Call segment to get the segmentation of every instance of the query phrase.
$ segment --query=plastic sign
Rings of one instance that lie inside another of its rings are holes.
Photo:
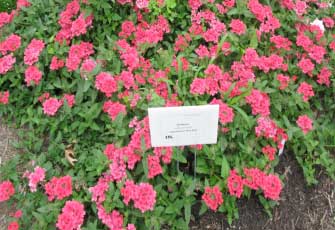
[[[219,105],[202,105],[200,106],[191,106],[169,107],[148,108],[148,109],[151,144],[154,147],[183,146],[201,144],[213,144],[217,143],[218,123]]]

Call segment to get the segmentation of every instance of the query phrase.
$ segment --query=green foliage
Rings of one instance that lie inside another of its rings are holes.
[[[227,181],[231,169],[236,169],[241,176],[244,168],[258,168],[271,175],[281,158],[271,161],[262,153],[262,148],[270,142],[254,135],[258,117],[253,115],[245,99],[254,87],[269,95],[271,103],[271,117],[288,135],[284,153],[293,152],[303,171],[308,185],[317,183],[315,176],[316,168],[323,167],[335,180],[335,102],[335,80],[332,75],[329,88],[312,82],[315,95],[307,104],[296,91],[300,82],[312,80],[297,68],[297,58],[287,59],[289,76],[297,75],[297,81],[291,81],[286,90],[278,90],[279,84],[276,78],[278,70],[267,73],[255,69],[256,79],[241,89],[241,95],[230,97],[234,84],[227,91],[214,95],[194,95],[190,93],[190,85],[195,77],[203,78],[209,64],[215,64],[227,73],[235,61],[240,60],[248,47],[256,48],[260,55],[270,56],[273,52],[268,33],[260,41],[256,35],[259,24],[248,9],[244,0],[237,1],[237,6],[224,14],[219,14],[213,5],[207,6],[227,25],[233,17],[243,19],[248,29],[245,35],[241,36],[228,32],[220,37],[219,47],[228,41],[231,45],[229,56],[217,51],[217,57],[199,59],[194,50],[202,44],[209,45],[199,36],[193,36],[187,47],[178,53],[174,52],[174,44],[178,35],[185,34],[191,25],[191,12],[186,0],[165,0],[165,4],[161,6],[155,1],[150,1],[149,11],[142,16],[150,24],[161,14],[169,21],[171,32],[164,34],[164,39],[156,44],[143,44],[138,49],[139,54],[149,60],[154,70],[169,70],[167,78],[161,81],[167,85],[168,95],[172,98],[173,92],[186,105],[198,105],[207,104],[214,98],[220,98],[234,110],[234,122],[220,126],[218,143],[214,145],[204,145],[200,151],[192,147],[174,148],[171,164],[163,164],[163,175],[148,180],[148,155],[153,155],[153,149],[146,149],[143,139],[141,158],[133,170],[127,171],[127,177],[137,182],[150,182],[158,195],[154,210],[142,213],[131,205],[126,206],[120,193],[124,180],[118,183],[110,183],[104,204],[106,211],[121,210],[125,224],[134,223],[138,229],[160,229],[164,226],[169,226],[173,229],[187,229],[190,220],[194,218],[191,209],[193,205],[201,203],[199,214],[206,212],[208,208],[200,199],[205,186],[218,185],[223,194],[224,203],[217,210],[226,213],[229,224],[238,217],[237,198],[228,194]],[[81,41],[92,42],[95,50],[94,59],[100,61],[94,71],[83,78],[79,70],[71,72],[64,68],[58,71],[50,71],[51,58],[55,55],[64,60],[68,57],[69,46],[55,42],[55,37],[60,28],[58,24],[59,16],[68,1],[58,0],[31,0],[32,6],[22,9],[13,22],[2,29],[6,36],[14,32],[22,37],[22,46],[16,53],[16,63],[13,70],[0,77],[0,91],[10,89],[10,104],[0,106],[0,117],[4,116],[9,124],[25,128],[20,135],[18,146],[23,153],[15,157],[0,169],[1,180],[11,180],[22,193],[16,193],[13,199],[24,213],[19,222],[23,229],[54,229],[57,218],[66,200],[48,201],[41,185],[35,193],[29,192],[27,181],[16,168],[21,164],[29,171],[33,170],[32,161],[47,170],[46,182],[55,176],[70,175],[73,179],[74,189],[71,199],[84,203],[86,214],[82,230],[107,229],[97,217],[97,208],[88,189],[96,184],[101,175],[107,171],[110,163],[103,151],[106,145],[112,143],[117,147],[127,146],[135,130],[128,126],[135,116],[141,120],[146,116],[148,107],[164,106],[166,101],[151,84],[140,86],[137,92],[141,98],[136,107],[131,107],[131,97],[120,98],[114,93],[110,99],[124,104],[127,108],[127,115],[120,114],[113,122],[102,109],[106,97],[95,88],[95,76],[102,71],[107,71],[114,76],[120,74],[125,67],[115,46],[122,23],[126,20],[136,22],[138,17],[129,3],[122,6],[115,1],[89,0],[90,4],[80,5],[86,16],[94,13],[93,27],[88,29],[87,33],[73,39],[71,44],[77,44]],[[23,63],[24,49],[33,38],[42,39],[46,45],[37,65],[43,73],[43,79],[38,86],[27,87],[23,79],[26,67]],[[45,91],[60,99],[65,93],[75,95],[75,106],[71,109],[67,103],[52,117],[46,116],[38,99]],[[274,1],[272,8],[282,25],[275,33],[284,35],[294,42],[296,35],[294,23],[298,20],[294,12],[284,10]],[[313,130],[306,135],[297,127],[296,120],[300,114],[307,114],[314,119]],[[256,194],[269,216],[276,202],[268,199],[259,190]],[[73,166],[65,159],[64,152],[71,143],[74,147],[75,157],[78,161]],[[335,54],[329,50],[328,67],[334,72]],[[334,9],[318,12],[318,18],[334,15]],[[295,44],[293,49],[284,54],[289,56],[302,51]],[[181,58],[187,58],[190,68],[183,71]],[[328,30],[325,43],[329,43],[334,30]],[[251,190],[245,187],[243,196],[250,197]],[[171,67],[175,58],[179,68]],[[119,84],[118,93],[124,90]],[[222,133],[222,127],[230,131]],[[316,14],[313,6],[311,13]]]
[[[16,7],[16,1],[14,0],[2,0],[0,6],[0,12],[9,12]]]

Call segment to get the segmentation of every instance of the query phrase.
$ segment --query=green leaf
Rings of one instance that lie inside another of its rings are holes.
[[[228,162],[225,156],[223,154],[222,158],[221,167],[221,177],[223,178],[227,178],[229,174],[230,167]]]
[[[172,154],[172,159],[173,159],[182,163],[187,163],[187,159],[186,158],[183,154],[183,151],[177,151],[177,149],[173,155]]]
[[[249,47],[256,49],[258,45],[258,39],[257,34],[255,29],[253,29],[251,33],[251,35]]]
[[[190,203],[186,203],[184,206],[184,210],[185,220],[187,224],[189,224],[191,215],[191,205]]]
[[[204,214],[208,209],[208,208],[206,204],[202,202],[201,205],[201,209],[200,207],[199,214],[200,216]]]

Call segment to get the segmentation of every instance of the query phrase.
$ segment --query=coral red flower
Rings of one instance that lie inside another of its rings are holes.
[[[62,209],[62,213],[58,216],[58,221],[57,219],[56,227],[60,230],[77,230],[81,229],[81,225],[83,224],[85,214],[84,205],[77,201],[67,201]]]
[[[153,210],[154,206],[156,202],[156,192],[151,185],[147,183],[143,183],[143,182],[137,185],[133,183],[133,181],[129,180],[125,183],[125,186],[121,189],[121,193],[124,198],[124,202],[127,206],[131,200],[134,202],[134,207],[140,209],[142,213],[143,213],[149,210]]]
[[[59,178],[55,177],[54,177],[46,184],[45,185],[45,191],[48,196],[48,200],[51,201],[55,199],[60,200],[71,195],[72,193],[72,177],[70,176],[66,176],[62,177]]]
[[[3,202],[8,200],[15,194],[15,190],[14,186],[11,181],[7,180],[8,181],[2,181],[4,182],[0,183],[0,202]]]
[[[12,222],[9,224],[7,229],[10,230],[19,230],[19,224],[15,221],[13,222]]]
[[[251,105],[252,110],[252,114],[255,115],[259,114],[263,116],[267,116],[270,115],[270,100],[267,94],[255,89],[253,89],[250,95],[246,97],[246,102]]]
[[[269,145],[266,146],[262,148],[262,153],[263,151],[264,155],[266,155],[270,161],[273,161],[275,158],[276,150],[277,149]]]
[[[205,191],[203,195],[202,196],[203,201],[205,202],[208,207],[214,211],[218,210],[217,209],[223,202],[222,194],[218,186],[217,185],[213,187],[212,188],[207,186],[206,188],[205,186]]]
[[[15,218],[19,218],[17,219],[21,218],[23,213],[22,214],[22,210],[17,210],[12,216]]]
[[[303,133],[306,134],[311,130],[313,129],[313,121],[306,115],[300,115],[297,120],[296,122],[298,126],[302,129]]]
[[[238,198],[240,198],[243,192],[243,180],[241,176],[239,176],[235,170],[231,170],[230,173],[230,174],[227,180],[227,184],[230,195],[235,196]]]
[[[274,200],[278,200],[282,189],[282,185],[280,179],[275,175],[268,175],[264,177],[263,180],[261,187],[264,193],[264,196],[267,198]]]
[[[264,177],[266,176],[264,172],[257,168],[244,168],[243,170],[246,177],[246,178],[243,179],[243,184],[252,189],[257,190],[260,188],[263,183]]]

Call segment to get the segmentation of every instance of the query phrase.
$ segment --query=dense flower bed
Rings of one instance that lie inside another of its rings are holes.
[[[258,196],[267,213],[278,202],[284,184],[274,170],[283,153],[293,152],[302,168],[308,184],[316,183],[314,176],[315,166],[322,166],[331,177],[335,177],[334,147],[335,143],[335,81],[333,76],[335,61],[335,7],[326,1],[308,0],[279,0],[275,1],[249,0],[191,0],[187,1],[169,0],[94,0],[52,1],[18,0],[16,9],[8,13],[0,13],[0,114],[21,127],[25,126],[20,145],[24,152],[1,168],[0,202],[9,202],[18,212],[13,214],[8,229],[143,229],[161,229],[164,225],[175,229],[187,229],[191,218],[191,207],[201,202],[200,215],[209,209],[226,213],[229,222],[238,217],[236,200],[242,197]],[[177,147],[151,148],[147,107],[167,106],[219,104],[219,129],[218,144]],[[25,172],[16,169],[19,164],[27,168]]]

